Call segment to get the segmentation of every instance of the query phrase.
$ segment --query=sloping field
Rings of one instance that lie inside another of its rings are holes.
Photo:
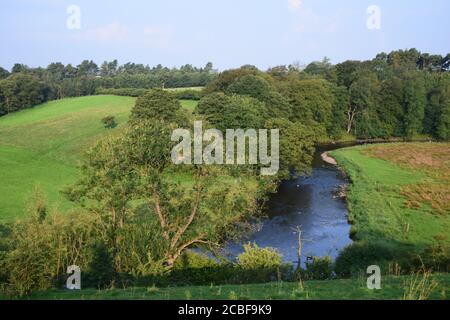
[[[68,209],[72,206],[60,193],[61,188],[72,183],[77,178],[79,160],[84,151],[102,136],[119,130],[125,125],[131,108],[134,104],[134,98],[113,96],[91,96],[50,102],[37,107],[0,118],[0,221],[8,221],[24,215],[27,202],[34,189],[38,187],[46,193],[50,206]],[[113,131],[105,129],[101,122],[102,118],[109,115],[115,116],[118,127]]]
[[[136,98],[104,95],[75,98],[54,101],[0,118],[0,222],[9,221],[25,216],[27,203],[35,188],[40,188],[46,194],[50,207],[69,210],[73,205],[63,197],[60,192],[64,187],[74,182],[78,175],[77,167],[84,152],[102,136],[119,132],[126,124],[131,109]],[[105,129],[100,119],[110,115],[114,116],[119,126],[113,130]],[[195,107],[196,101],[181,101],[184,108],[191,110]]]

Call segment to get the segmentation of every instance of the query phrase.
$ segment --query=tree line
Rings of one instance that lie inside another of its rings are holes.
[[[169,68],[158,65],[152,68],[141,64],[129,63],[119,65],[117,60],[105,62],[99,67],[94,61],[86,60],[74,68],[71,64],[51,63],[47,68],[30,68],[22,64],[15,64],[10,72],[0,67],[0,116],[31,107],[50,100],[81,96],[92,95],[99,89],[118,89],[122,88],[145,89],[160,87],[164,88],[199,87],[207,85],[216,75],[212,63],[208,63],[203,67],[199,68],[188,64],[177,68]]]

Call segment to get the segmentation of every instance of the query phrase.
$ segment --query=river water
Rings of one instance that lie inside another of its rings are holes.
[[[297,263],[298,236],[297,227],[301,227],[303,240],[302,261],[306,262],[308,257],[321,257],[330,256],[335,259],[340,251],[352,242],[349,236],[350,232],[350,226],[348,222],[348,210],[344,200],[335,196],[335,192],[339,187],[347,184],[346,178],[340,170],[323,162],[320,156],[323,152],[343,147],[342,145],[319,147],[316,152],[313,164],[313,170],[311,175],[282,183],[277,193],[273,195],[267,205],[268,217],[257,226],[257,230],[237,243],[228,243],[224,249],[224,254],[232,259],[243,252],[243,245],[249,242],[255,243],[262,247],[271,247],[277,249],[283,256],[285,262]]]

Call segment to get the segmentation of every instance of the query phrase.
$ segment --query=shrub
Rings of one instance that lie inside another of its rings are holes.
[[[195,100],[197,101],[201,99],[202,95],[202,91],[197,90],[187,89],[188,90],[183,90],[175,91],[174,94],[178,100]]]
[[[94,286],[100,289],[108,288],[115,279],[115,275],[112,256],[110,251],[105,243],[101,241],[96,241],[91,247],[91,252],[92,258],[90,262],[88,267],[88,271],[87,284]]]
[[[108,117],[104,117],[101,121],[104,125],[106,129],[112,129],[116,127],[117,127],[117,122],[116,124],[115,117],[113,116],[106,116]]]
[[[389,263],[394,261],[395,258],[401,258],[396,256],[394,250],[386,244],[381,242],[377,243],[375,242],[371,243],[362,241],[360,242],[356,242],[346,248],[340,253],[335,262],[335,270],[337,275],[343,277],[356,276],[366,272],[367,267],[373,265],[378,265],[383,268],[381,269],[388,270]]]
[[[83,214],[63,215],[54,213],[44,219],[36,214],[29,220],[16,223],[12,228],[10,237],[13,245],[6,254],[1,257],[0,268],[6,271],[2,276],[5,280],[3,288],[6,294],[14,296],[24,296],[35,290],[43,290],[62,285],[66,275],[67,267],[71,265],[77,265],[83,270],[87,269],[89,257],[84,247],[93,239],[95,223],[91,216]]]
[[[238,256],[238,266],[245,270],[253,270],[262,269],[277,268],[281,267],[282,263],[282,257],[280,253],[275,249],[271,248],[260,248],[258,245],[250,243],[244,246],[244,252]]]
[[[238,256],[238,259],[236,268],[235,281],[242,283],[260,283],[281,280],[291,269],[291,267],[282,263],[282,256],[275,249],[269,248],[261,248],[254,244],[248,244],[244,246],[244,252]]]
[[[149,89],[145,89],[127,88],[108,88],[110,89],[100,87],[96,89],[95,93],[98,95],[114,95],[123,96],[138,97],[144,95],[147,91],[148,93]]]
[[[331,257],[326,257],[322,258],[314,257],[312,261],[306,262],[306,269],[302,272],[305,279],[308,280],[328,280],[334,278],[333,266]]]

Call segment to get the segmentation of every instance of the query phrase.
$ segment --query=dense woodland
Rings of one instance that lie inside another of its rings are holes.
[[[252,97],[265,106],[269,117],[280,117],[322,130],[323,139],[340,139],[348,134],[364,139],[400,137],[410,139],[424,135],[440,140],[449,140],[450,133],[450,56],[431,55],[412,49],[379,54],[371,61],[347,61],[333,66],[327,59],[303,67],[296,65],[274,67],[264,72],[250,65],[217,74],[210,62],[203,68],[195,68],[190,65],[171,69],[160,66],[152,67],[130,63],[119,66],[117,61],[105,62],[99,67],[92,61],[84,61],[76,67],[53,62],[46,68],[32,69],[17,63],[10,72],[0,68],[0,115],[31,107],[48,100],[110,92],[138,96],[146,91],[137,89],[206,86],[204,95],[216,92]],[[193,95],[193,99],[199,99],[198,95]],[[254,108],[258,108],[258,103],[254,103]],[[252,102],[242,101],[244,105]]]

